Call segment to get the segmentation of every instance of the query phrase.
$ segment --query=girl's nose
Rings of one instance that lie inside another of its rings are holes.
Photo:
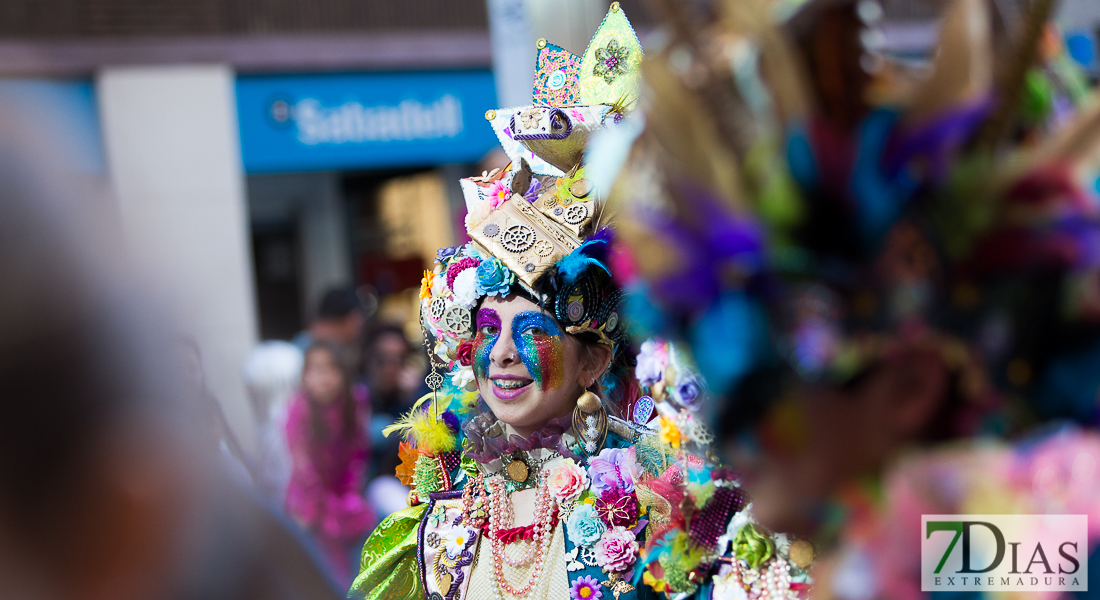
[[[516,350],[510,336],[507,335],[502,331],[495,344],[490,354],[490,359],[492,363],[499,367],[507,367],[513,365],[517,360]]]

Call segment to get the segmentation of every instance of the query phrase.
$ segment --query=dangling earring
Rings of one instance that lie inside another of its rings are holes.
[[[598,396],[592,392],[586,390],[578,399],[577,403],[572,416],[572,424],[573,430],[585,453],[594,456],[602,445],[606,436],[608,421],[606,412]]]

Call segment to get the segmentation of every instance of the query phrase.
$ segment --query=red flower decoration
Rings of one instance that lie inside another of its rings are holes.
[[[474,349],[474,345],[472,341],[463,341],[458,346],[456,354],[456,359],[458,363],[465,367],[471,366],[473,362]]]
[[[604,491],[600,497],[596,499],[594,503],[597,513],[603,522],[609,527],[620,526],[630,528],[636,524],[639,511],[639,504],[634,494],[618,488],[612,488]]]

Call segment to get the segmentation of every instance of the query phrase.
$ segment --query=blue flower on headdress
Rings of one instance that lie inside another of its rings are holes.
[[[639,350],[635,371],[635,375],[641,385],[646,386],[654,385],[660,380],[664,369],[668,364],[668,356],[667,347],[651,339],[643,342]]]
[[[472,243],[469,243],[461,248],[462,253],[464,256],[474,258],[480,261],[484,259],[483,254],[474,247]]]
[[[453,246],[452,247],[448,247],[440,248],[437,252],[436,262],[442,262],[446,259],[456,254],[458,248]]]
[[[701,406],[703,397],[701,388],[698,382],[693,378],[685,378],[685,381],[679,382],[671,390],[672,395],[679,405],[691,411],[696,412]]]
[[[478,290],[478,295],[498,295],[502,298],[508,295],[511,286],[515,281],[515,276],[499,259],[491,258],[482,261],[476,271]]]

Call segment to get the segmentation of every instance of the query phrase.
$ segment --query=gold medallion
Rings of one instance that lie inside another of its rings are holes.
[[[814,548],[810,543],[804,540],[797,540],[792,542],[788,551],[788,555],[791,561],[796,567],[804,569],[810,565],[814,559]]]
[[[584,177],[573,182],[569,187],[570,193],[577,198],[584,198],[590,194],[593,188],[592,182]]]
[[[518,483],[521,483],[526,481],[529,475],[529,470],[527,465],[521,460],[512,460],[506,467],[506,471],[510,479]]]

